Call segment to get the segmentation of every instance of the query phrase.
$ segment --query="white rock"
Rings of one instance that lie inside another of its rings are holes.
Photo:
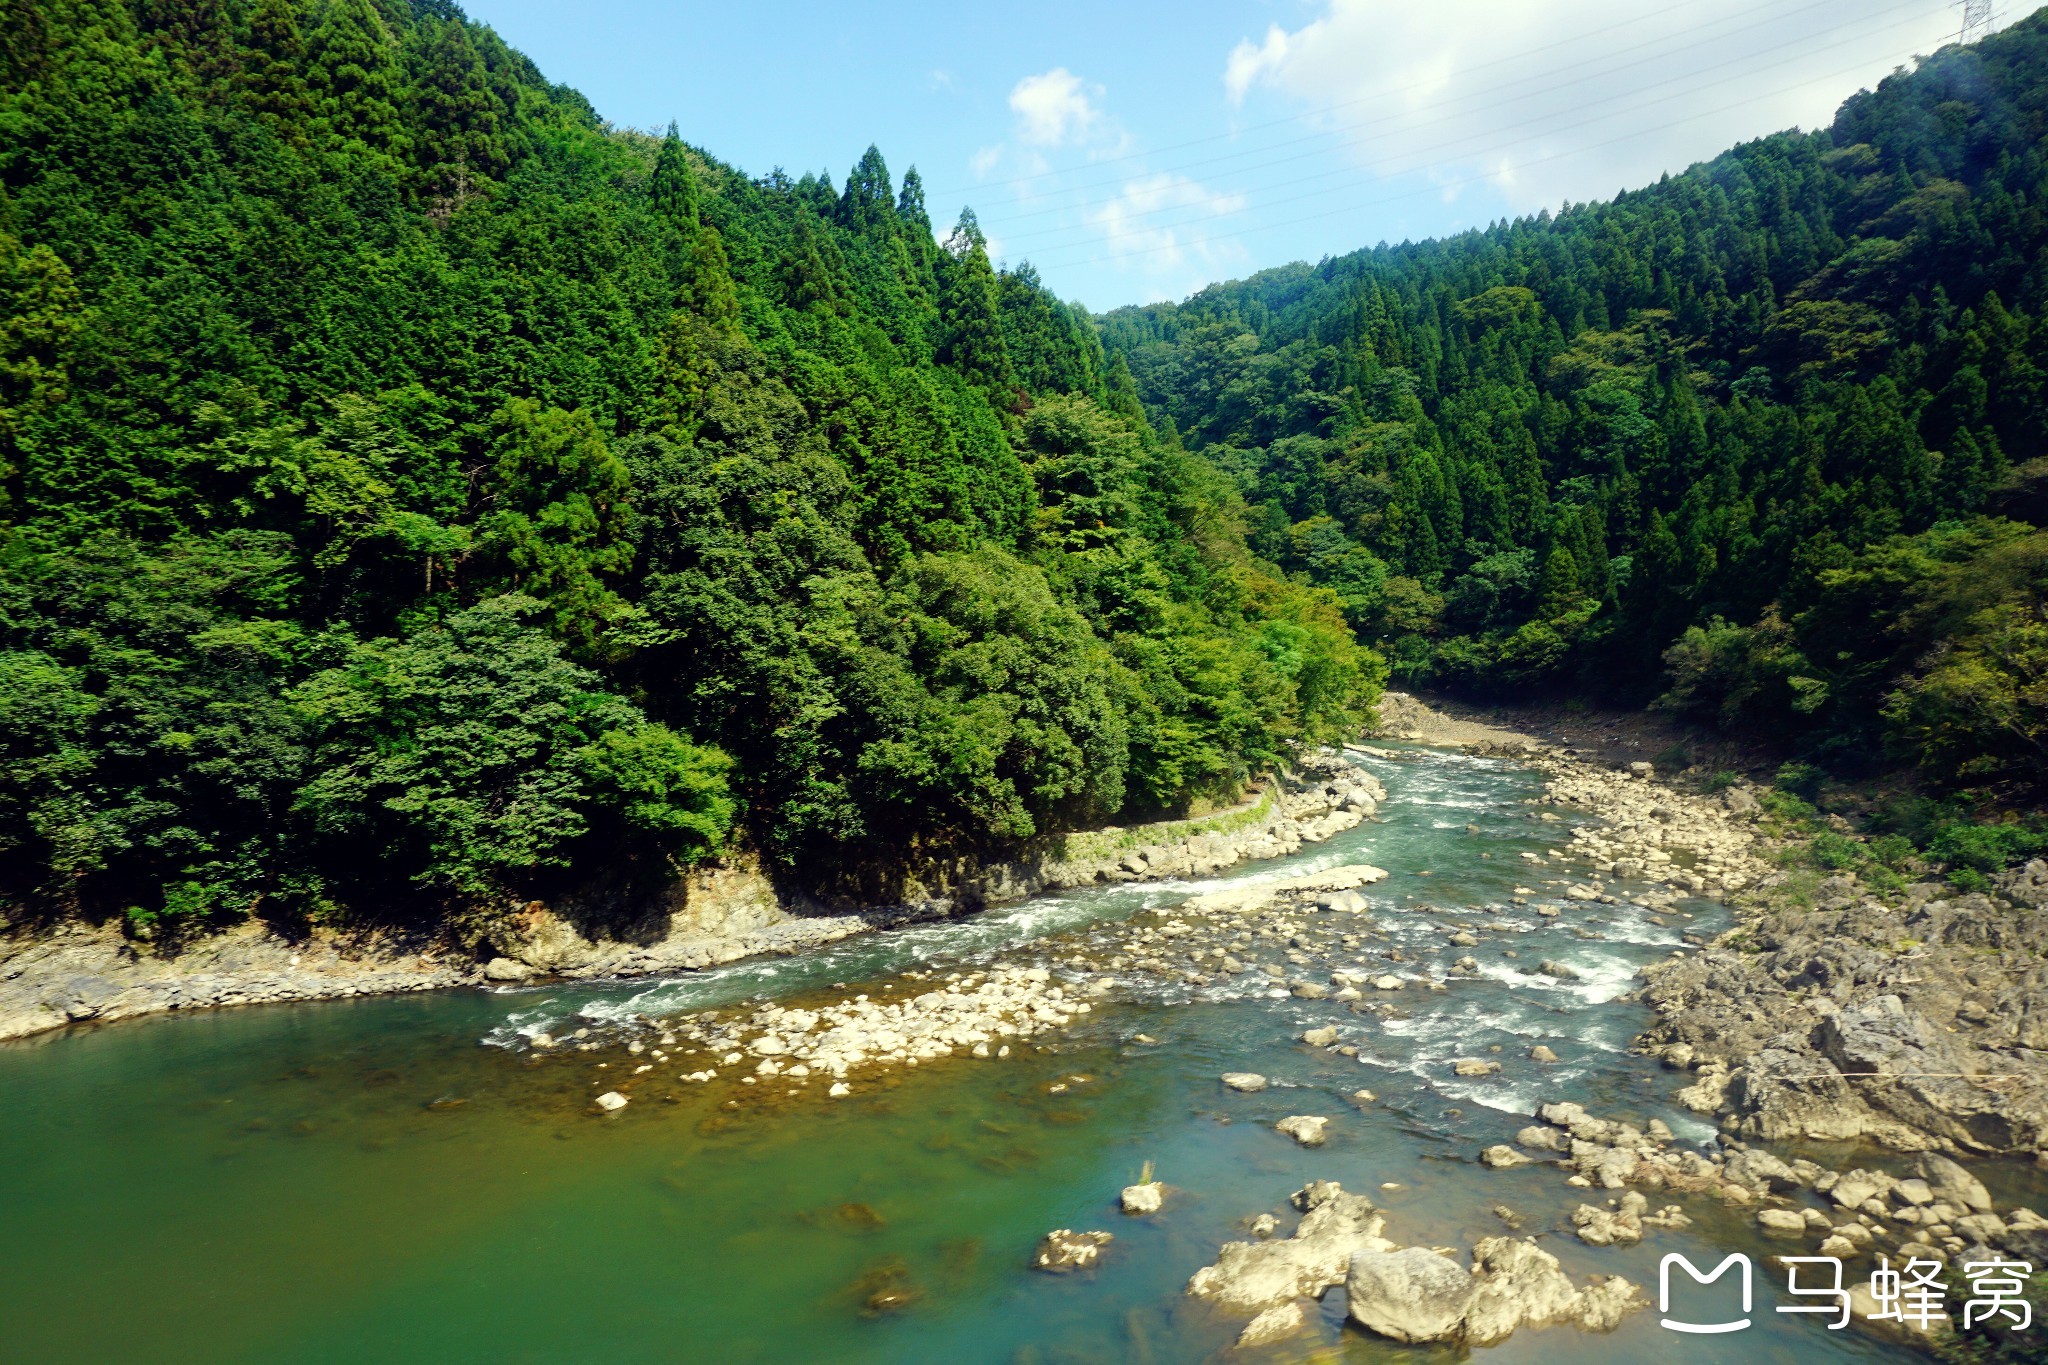
[[[1326,1140],[1326,1131],[1329,1120],[1325,1117],[1296,1115],[1282,1119],[1275,1126],[1277,1131],[1292,1138],[1300,1145],[1307,1147],[1322,1146]]]
[[[1034,1253],[1031,1264],[1034,1268],[1052,1273],[1064,1273],[1091,1267],[1099,1260],[1101,1247],[1114,1240],[1113,1234],[1102,1231],[1075,1232],[1067,1229],[1056,1229],[1045,1236]]]
[[[1457,1335],[1473,1297],[1475,1286],[1469,1273],[1452,1259],[1421,1247],[1396,1251],[1356,1253],[1345,1282],[1349,1319],[1381,1336],[1412,1343],[1441,1340]]]
[[[1154,1214],[1162,1207],[1165,1186],[1160,1182],[1153,1181],[1125,1187],[1120,1193],[1120,1206],[1124,1213],[1136,1216]]]
[[[613,1112],[624,1108],[628,1103],[628,1098],[616,1091],[608,1091],[598,1096],[595,1101],[600,1108],[608,1112]]]
[[[1315,1296],[1342,1282],[1352,1254],[1357,1251],[1390,1249],[1392,1245],[1380,1236],[1384,1221],[1366,1197],[1346,1193],[1335,1182],[1317,1181],[1297,1192],[1292,1201],[1305,1214],[1292,1237],[1260,1242],[1233,1242],[1224,1244],[1215,1263],[1198,1270],[1188,1283],[1187,1294],[1210,1300],[1228,1312],[1257,1313],[1303,1297]],[[1269,1236],[1275,1224],[1270,1215],[1260,1215],[1251,1225],[1255,1236]]]
[[[1763,1209],[1756,1214],[1756,1222],[1766,1235],[1785,1237],[1803,1236],[1807,1227],[1806,1219],[1797,1211],[1785,1209]]]

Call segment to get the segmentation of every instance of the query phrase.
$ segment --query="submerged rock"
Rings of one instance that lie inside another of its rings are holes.
[[[1630,1245],[1641,1240],[1644,1231],[1640,1212],[1625,1209],[1603,1209],[1581,1203],[1570,1216],[1579,1239],[1591,1246]]]
[[[1288,1338],[1300,1332],[1306,1324],[1304,1312],[1299,1302],[1292,1302],[1261,1311],[1241,1332],[1236,1343],[1241,1349],[1271,1344]]]
[[[1102,1248],[1114,1240],[1114,1235],[1104,1231],[1087,1231],[1077,1232],[1067,1229],[1057,1229],[1048,1233],[1037,1246],[1031,1261],[1033,1268],[1051,1273],[1065,1273],[1094,1266],[1099,1260]]]

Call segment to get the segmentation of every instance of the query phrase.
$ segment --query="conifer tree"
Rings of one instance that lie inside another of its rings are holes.
[[[395,161],[410,149],[402,111],[404,84],[398,49],[385,22],[369,0],[330,0],[321,21],[310,36],[308,82],[315,104],[316,119],[332,145],[339,149],[360,148]]]
[[[722,238],[717,229],[708,224],[701,224],[692,240],[686,279],[686,302],[698,316],[717,326],[730,327],[739,317],[739,301]]]
[[[971,209],[965,209],[948,241],[939,303],[941,332],[938,359],[978,384],[993,388],[1007,388],[1011,382],[1012,367],[1000,324],[997,280],[986,253],[986,240]]]
[[[204,87],[233,76],[237,65],[233,43],[234,21],[223,0],[142,0],[136,5],[138,26],[163,50],[171,66]]]
[[[791,240],[777,264],[777,275],[789,307],[802,311],[813,311],[824,314],[846,315],[850,303],[843,260],[825,227],[808,208],[800,205],[795,216]]]
[[[895,210],[895,199],[887,166],[879,149],[871,144],[850,173],[839,202],[839,222],[856,234],[892,233],[898,230],[901,221]]]
[[[314,105],[306,83],[307,47],[291,0],[257,0],[241,55],[240,87],[245,104],[282,139],[299,147],[309,146],[308,133]]]
[[[1134,422],[1144,422],[1144,413],[1128,362],[1121,350],[1111,353],[1108,362],[1106,381],[1106,407]]]
[[[505,112],[465,23],[449,19],[429,24],[427,41],[415,59],[414,100],[418,130],[414,156],[429,193],[445,196],[459,204],[476,192],[479,182],[499,178],[510,163],[503,129]]]
[[[676,124],[671,121],[661,146],[649,185],[650,197],[656,212],[686,232],[694,231],[700,220],[699,196],[687,150],[680,138]]]
[[[1565,615],[1579,605],[1582,595],[1578,566],[1572,553],[1560,542],[1550,552],[1544,562],[1538,585],[1539,616],[1552,619]]]

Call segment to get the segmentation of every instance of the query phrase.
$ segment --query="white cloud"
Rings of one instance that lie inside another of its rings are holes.
[[[1233,105],[1241,104],[1248,90],[1264,76],[1282,69],[1285,65],[1290,41],[1287,33],[1279,25],[1271,25],[1263,44],[1255,46],[1248,40],[1240,40],[1227,59],[1224,78],[1227,93]]]
[[[1193,179],[1171,172],[1135,176],[1124,183],[1116,196],[1087,209],[1082,216],[1101,233],[1113,260],[1137,263],[1153,278],[1177,278],[1189,274],[1190,267],[1199,267],[1199,273],[1190,277],[1198,284],[1245,259],[1243,250],[1228,233],[1216,234],[1206,220],[1238,213],[1247,205],[1244,195],[1213,191]],[[1168,219],[1166,226],[1147,221],[1162,216]]]
[[[1422,173],[1450,198],[1464,185],[1489,183],[1518,210],[1607,196],[1719,152],[1730,143],[1788,127],[1824,125],[1844,95],[1954,36],[1955,15],[1941,6],[1878,0],[1866,5],[1804,2],[1765,12],[1751,0],[1719,0],[1680,6],[1646,6],[1636,0],[1441,0],[1424,7],[1385,0],[1322,0],[1321,13],[1298,29],[1269,28],[1262,41],[1241,40],[1225,59],[1221,81],[1235,107],[1269,94],[1306,113],[1310,126],[1340,138],[1352,161],[1384,177]]]
[[[979,148],[970,158],[969,167],[977,178],[984,178],[1000,161],[1003,151],[1002,144],[993,144]]]
[[[1041,74],[1028,76],[1019,81],[1009,96],[1009,106],[1017,118],[1019,139],[1027,144],[1052,147],[1082,140],[1102,118],[1094,101],[1102,96],[1099,86],[1092,90],[1063,66]]]

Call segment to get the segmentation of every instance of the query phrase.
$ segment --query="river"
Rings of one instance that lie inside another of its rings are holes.
[[[1089,889],[669,981],[421,995],[168,1016],[48,1035],[0,1048],[0,1354],[21,1361],[919,1361],[1076,1362],[1323,1358],[1368,1361],[1428,1357],[1341,1329],[1343,1292],[1330,1293],[1310,1335],[1265,1353],[1229,1350],[1239,1326],[1180,1293],[1188,1277],[1262,1210],[1288,1218],[1287,1195],[1312,1178],[1371,1194],[1401,1243],[1464,1248],[1507,1230],[1492,1209],[1507,1204],[1573,1274],[1622,1273],[1656,1294],[1658,1258],[1675,1250],[1708,1267],[1730,1248],[1758,1256],[1755,1324],[1737,1340],[1688,1338],[1661,1328],[1654,1305],[1608,1335],[1530,1328],[1479,1355],[1499,1361],[1826,1361],[1918,1358],[1775,1307],[1790,1303],[1745,1215],[1686,1200],[1695,1228],[1651,1233],[1639,1247],[1590,1249],[1570,1235],[1569,1209],[1599,1192],[1570,1189],[1554,1166],[1489,1171],[1474,1159],[1550,1098],[1707,1139],[1711,1128],[1669,1101],[1679,1077],[1626,1049],[1648,1015],[1620,998],[1637,968],[1726,923],[1721,907],[1696,901],[1660,915],[1626,902],[1537,915],[1562,870],[1525,861],[1562,843],[1569,826],[1532,819],[1541,775],[1503,761],[1420,750],[1369,765],[1390,790],[1380,818],[1285,859],[1245,866],[1213,881]],[[1480,977],[1398,995],[1401,1017],[1357,1016],[1339,1002],[1277,997],[1255,973],[1200,986],[1131,980],[1070,1029],[1002,1060],[942,1059],[837,1101],[765,1088],[732,1110],[720,1085],[641,1088],[627,1110],[597,1115],[592,1084],[641,1063],[619,1046],[642,1017],[900,983],[904,972],[1086,956],[1100,927],[1226,883],[1365,861],[1394,874],[1370,889],[1375,951],[1436,972],[1469,950]],[[1099,1270],[1057,1278],[1025,1268],[1036,1239],[1052,1227],[1103,1228],[1117,1235]],[[1114,1201],[1149,1161],[1172,1191],[1161,1215],[1127,1219]],[[1273,1120],[1299,1112],[1332,1118],[1329,1144],[1305,1150],[1272,1131]],[[529,1049],[530,1035],[583,1028],[597,1052]],[[1331,1022],[1361,1049],[1356,1060],[1294,1040]],[[1262,1094],[1225,1092],[1216,1076],[1244,1069],[1275,1079]],[[1454,1078],[1454,1057],[1497,1058],[1500,1076]],[[1568,962],[1579,980],[1533,975],[1541,959]],[[1341,1097],[1363,1085],[1380,1097],[1362,1110]],[[1468,950],[1445,945],[1459,926],[1482,938]],[[1561,1055],[1553,1066],[1526,1059],[1537,1042]]]

